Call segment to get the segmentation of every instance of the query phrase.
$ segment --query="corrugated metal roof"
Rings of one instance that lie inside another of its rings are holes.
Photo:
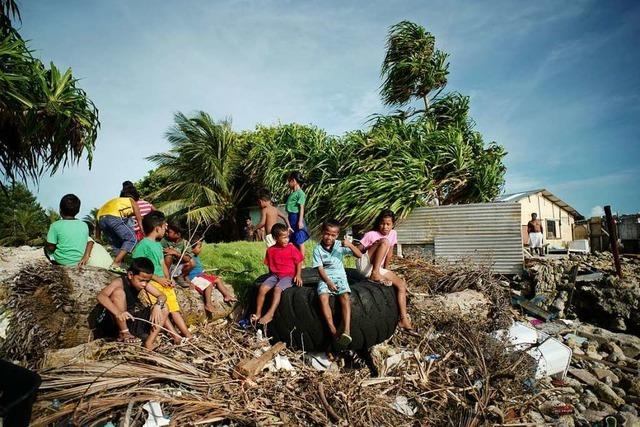
[[[565,202],[560,199],[549,191],[545,189],[538,189],[523,192],[507,194],[501,196],[496,198],[495,202],[517,202],[523,198],[533,195],[542,194],[546,198],[560,207],[566,210],[573,215],[576,219],[580,219],[584,218],[578,211]]]
[[[408,217],[400,222],[396,228],[399,244],[434,244],[436,256],[452,261],[467,259],[477,262],[491,265],[494,272],[502,274],[517,274],[522,272],[523,256],[521,229],[521,205],[517,203],[499,203],[455,205],[415,208]]]

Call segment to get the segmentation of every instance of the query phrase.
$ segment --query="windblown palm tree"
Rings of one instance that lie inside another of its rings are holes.
[[[246,193],[246,185],[237,179],[239,161],[238,154],[238,137],[231,127],[231,123],[228,119],[217,123],[206,113],[201,111],[189,119],[181,112],[174,115],[175,125],[165,134],[171,146],[170,151],[151,156],[147,158],[158,165],[157,173],[166,178],[167,185],[154,193],[150,197],[170,201],[160,204],[159,208],[169,214],[185,214],[189,221],[195,223],[213,223],[227,221],[234,223],[237,206]]]
[[[447,54],[435,48],[435,37],[428,32],[421,26],[408,21],[403,21],[390,27],[387,42],[387,52],[382,65],[381,75],[383,79],[381,87],[381,95],[385,105],[396,106],[403,106],[415,99],[420,99],[424,102],[425,112],[429,107],[429,96],[432,91],[445,87],[447,81],[448,69]]]

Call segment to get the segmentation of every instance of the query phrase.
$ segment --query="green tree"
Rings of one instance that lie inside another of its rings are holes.
[[[231,229],[237,232],[236,218],[237,208],[246,193],[247,185],[238,179],[240,161],[238,150],[239,144],[238,135],[233,131],[229,120],[216,122],[207,114],[202,111],[190,118],[181,113],[174,114],[175,124],[165,135],[171,146],[169,151],[151,156],[147,158],[158,165],[157,174],[168,182],[164,187],[151,194],[152,199],[168,200],[157,207],[169,214],[185,215],[190,222],[207,224],[222,222],[228,223]]]
[[[4,192],[0,191],[0,245],[10,246],[31,245],[43,245],[49,224],[49,218],[34,196],[25,185],[18,183],[6,188]]]
[[[52,63],[48,68],[39,60],[33,57],[26,43],[12,25],[10,16],[20,20],[19,10],[13,0],[0,0],[0,187],[4,187],[7,182],[32,180],[36,181],[43,173],[53,174],[60,168],[79,161],[85,152],[90,166],[99,125],[98,111],[84,91],[78,87],[70,68],[63,72]]]
[[[448,69],[447,54],[435,48],[435,37],[419,25],[408,21],[403,21],[394,25],[390,29],[387,40],[387,51],[382,66],[381,75],[383,79],[380,92],[385,104],[391,106],[403,106],[416,99],[422,99],[426,111],[429,107],[429,96],[432,91],[443,88],[447,82]]]

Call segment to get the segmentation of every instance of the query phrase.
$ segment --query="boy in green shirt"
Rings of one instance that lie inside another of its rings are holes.
[[[144,257],[150,259],[154,266],[154,271],[148,286],[151,286],[166,296],[166,302],[170,315],[171,319],[182,335],[187,338],[191,338],[192,336],[181,314],[173,283],[170,278],[166,264],[164,262],[163,248],[159,241],[164,235],[167,226],[165,216],[161,211],[153,211],[145,216],[142,221],[143,230],[145,234],[145,238],[140,241],[135,247],[132,253],[133,258]],[[140,302],[148,306],[156,303],[157,298],[149,293],[141,292],[138,295]],[[173,338],[176,343],[182,342],[182,339],[173,327],[170,321],[165,322],[165,328],[172,331]]]
[[[82,221],[75,218],[80,209],[81,203],[80,199],[73,194],[68,194],[62,197],[59,207],[60,211],[61,219],[51,224],[47,236],[47,243],[45,247],[45,255],[53,262],[57,264],[71,266],[79,265],[82,266],[88,262],[93,245],[93,241],[89,241],[89,235],[88,226]]]

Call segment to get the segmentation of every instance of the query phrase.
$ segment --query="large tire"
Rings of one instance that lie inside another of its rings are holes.
[[[268,335],[293,347],[307,351],[325,351],[331,347],[331,337],[320,311],[319,301],[316,290],[319,279],[316,269],[303,269],[303,278],[304,286],[291,288],[284,291],[273,321],[269,323],[267,330]],[[351,335],[353,340],[349,348],[353,350],[366,349],[389,338],[394,333],[398,320],[398,312],[396,295],[393,287],[387,287],[367,280],[360,276],[355,269],[346,269],[351,291]],[[341,325],[341,314],[340,305],[334,296],[330,296],[330,305],[336,326]],[[256,285],[250,300],[254,304],[250,309],[254,311],[257,288],[269,275],[265,275],[256,279]],[[270,306],[270,292],[264,304],[263,314]]]

